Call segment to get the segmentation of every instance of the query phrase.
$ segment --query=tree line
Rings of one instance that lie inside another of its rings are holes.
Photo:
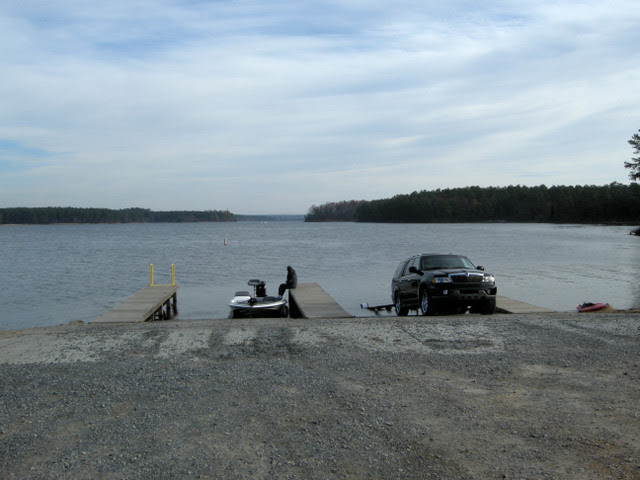
[[[77,224],[84,223],[144,223],[167,222],[218,222],[235,221],[234,215],[228,211],[209,210],[205,211],[152,211],[148,209],[138,208],[116,209],[94,208],[56,207],[18,207],[14,208],[0,208],[0,224],[44,224],[67,223]]]
[[[397,195],[391,198],[368,201],[355,201],[333,202],[318,206],[312,206],[305,217],[305,221],[345,221],[399,223],[475,222],[622,223],[640,223],[640,185],[635,183],[628,185],[615,182],[605,186],[533,186],[483,187],[475,186],[460,188],[415,191],[410,194]]]

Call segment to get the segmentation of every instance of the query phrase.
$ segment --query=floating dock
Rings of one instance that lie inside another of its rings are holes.
[[[89,322],[90,323],[131,323],[170,319],[177,314],[177,286],[175,282],[175,266],[171,265],[171,285],[154,285],[153,263],[151,264],[149,270],[150,281],[148,286],[144,288],[125,300],[121,303],[104,314]]]
[[[301,283],[294,289],[289,290],[289,305],[291,318],[343,318],[354,317],[345,310],[323,289],[316,283]]]
[[[177,313],[177,291],[178,287],[174,285],[161,285],[157,286],[147,286],[138,292],[104,314],[91,321],[90,323],[127,323],[169,319]]]

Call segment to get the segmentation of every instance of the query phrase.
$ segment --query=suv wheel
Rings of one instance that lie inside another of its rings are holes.
[[[404,306],[403,305],[399,295],[397,294],[396,293],[395,302],[395,311],[398,316],[406,316],[408,313],[408,308]]]
[[[427,290],[422,290],[420,293],[420,307],[422,315],[432,315],[435,313],[435,309]]]
[[[486,301],[482,306],[481,313],[486,315],[487,314],[494,314],[496,311],[496,299],[494,298],[490,298],[486,300]]]

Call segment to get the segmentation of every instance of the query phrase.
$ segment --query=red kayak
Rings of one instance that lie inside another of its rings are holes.
[[[600,310],[605,308],[610,305],[606,303],[593,303],[587,302],[582,304],[577,307],[578,312],[591,312]]]

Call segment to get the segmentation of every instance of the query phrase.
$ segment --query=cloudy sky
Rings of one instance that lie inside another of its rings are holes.
[[[0,206],[142,207],[157,210],[228,209],[235,213],[306,213],[310,205],[343,200],[384,198],[417,190],[467,186],[560,185],[630,183],[623,163],[633,155],[627,140],[640,129],[640,3],[636,0],[406,1],[359,0],[313,1],[220,0],[10,1],[0,2]]]

